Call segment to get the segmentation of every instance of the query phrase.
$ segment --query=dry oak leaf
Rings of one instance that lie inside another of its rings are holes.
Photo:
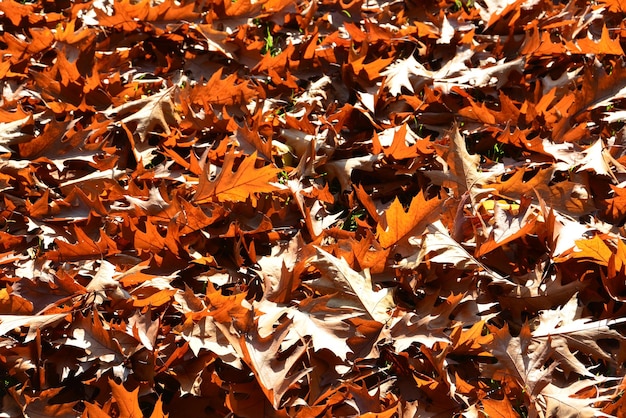
[[[242,80],[234,73],[229,75],[222,79],[222,69],[217,70],[204,85],[197,84],[192,88],[183,90],[182,95],[188,95],[188,100],[197,105],[202,105],[206,109],[210,109],[211,105],[222,106],[240,105],[245,106],[254,99],[258,95],[258,91],[252,87],[248,81]]]
[[[255,207],[257,202],[256,193],[271,193],[281,188],[274,182],[280,170],[272,165],[268,165],[260,168],[254,168],[258,157],[256,152],[244,158],[237,169],[233,172],[233,166],[237,155],[233,151],[226,155],[221,171],[213,182],[209,178],[209,164],[205,164],[203,172],[200,176],[196,194],[194,199],[198,204],[210,201],[229,202],[245,202],[249,197]]]
[[[500,306],[506,306],[511,312],[514,317],[521,318],[523,312],[535,312],[545,309],[549,309],[556,304],[564,304],[584,286],[577,280],[563,282],[563,273],[550,269],[550,265],[547,261],[542,263],[538,263],[534,270],[523,276],[513,278],[491,275],[492,280],[489,285],[496,293]]]
[[[118,366],[124,362],[126,356],[123,352],[125,346],[127,348],[136,349],[138,341],[128,335],[123,335],[116,331],[109,329],[107,324],[103,324],[98,314],[92,314],[85,317],[79,315],[72,324],[71,331],[67,337],[59,341],[64,346],[69,346],[76,347],[83,350],[85,355],[80,358],[80,362],[97,362],[102,371]]]
[[[33,311],[33,304],[28,300],[17,295],[11,294],[12,290],[11,287],[0,289],[0,314],[31,314]]]
[[[519,414],[514,410],[512,405],[509,399],[505,396],[502,400],[498,400],[486,398],[481,401],[483,409],[482,409],[486,416],[490,418],[518,418]]]
[[[608,215],[619,223],[626,217],[626,188],[610,185],[612,192],[613,197],[606,199],[606,210]]]
[[[109,384],[111,388],[112,396],[114,398],[119,409],[119,418],[142,418],[144,415],[140,407],[138,398],[139,394],[139,387],[132,391],[129,391],[124,388],[123,384],[118,384],[113,380],[109,378]],[[166,418],[170,415],[164,413],[162,409],[162,403],[161,399],[158,399],[150,416],[150,418]]]
[[[283,396],[292,386],[297,385],[297,381],[310,372],[310,368],[298,370],[290,371],[307,349],[306,345],[296,343],[294,348],[288,348],[289,356],[284,360],[279,358],[282,343],[292,327],[291,321],[287,321],[275,328],[273,333],[265,337],[260,336],[256,329],[244,336],[240,336],[239,340],[244,360],[252,370],[264,393],[273,406],[278,409]]]
[[[24,326],[29,326],[28,334],[24,342],[28,342],[34,339],[36,334],[36,331],[53,324],[65,318],[67,314],[61,313],[62,314],[39,315],[0,315],[0,336],[4,336],[9,332],[17,328]]]
[[[421,138],[410,129],[406,123],[400,126],[383,130],[379,133],[375,132],[372,139],[373,143],[373,153],[376,154],[384,153],[385,157],[399,160],[415,158],[421,155],[432,154],[434,151],[430,145],[430,141]]]
[[[600,236],[596,235],[593,238],[576,240],[576,247],[570,256],[577,259],[585,259],[592,260],[596,263],[604,266],[608,265],[612,255],[612,252],[610,248]]]
[[[577,41],[578,48],[569,48],[573,53],[575,49],[579,49],[584,54],[610,54],[623,56],[624,52],[620,44],[619,38],[613,39],[610,38],[608,30],[606,26],[603,26],[600,40],[596,42],[588,38],[584,38]]]
[[[625,3],[621,0],[598,0],[598,3],[606,6],[610,12],[617,13],[622,12],[622,13],[626,12],[626,3]]]
[[[540,396],[540,403],[546,410],[539,416],[552,417],[575,418],[612,417],[612,415],[604,414],[598,404],[605,403],[614,399],[617,392],[616,387],[609,383],[613,379],[602,376],[594,376],[593,378],[581,380],[568,384],[562,388],[551,383],[546,386]],[[585,392],[593,393],[592,397],[582,396],[580,395]]]
[[[99,238],[97,242],[93,240],[79,227],[75,227],[76,242],[71,244],[59,239],[55,239],[55,243],[58,249],[55,251],[50,251],[45,254],[47,258],[54,261],[76,261],[88,259],[99,258],[119,253],[116,243],[102,230],[99,231]]]
[[[512,211],[504,209],[502,205],[496,202],[494,208],[491,228],[489,232],[489,237],[487,241],[481,244],[476,253],[476,257],[482,256],[516,239],[524,237],[534,232],[536,227],[535,226],[538,216],[536,211],[532,210],[530,205],[526,206],[520,213],[516,214],[509,213]]]
[[[480,194],[488,190],[478,189],[481,191],[475,191],[475,189],[486,183],[489,179],[501,173],[498,168],[496,171],[479,171],[480,160],[480,156],[476,154],[470,154],[467,150],[465,138],[460,133],[456,122],[452,129],[449,147],[443,151],[443,157],[447,165],[443,171],[426,171],[425,174],[436,184],[456,190],[459,197],[468,191],[473,201]]]
[[[275,321],[284,315],[291,321],[292,325],[285,339],[282,346],[291,345],[309,336],[314,351],[326,349],[333,353],[345,362],[348,354],[353,351],[348,344],[348,339],[355,335],[356,328],[350,324],[346,320],[353,317],[354,313],[352,308],[329,308],[333,295],[326,295],[318,298],[308,298],[300,302],[296,307],[284,306],[265,300],[254,305],[255,310],[264,312],[258,319],[259,330],[268,335],[274,332]]]
[[[363,315],[380,323],[386,323],[390,316],[389,312],[395,305],[392,294],[387,288],[377,291],[373,289],[370,277],[354,271],[344,258],[340,259],[317,247],[317,254],[307,260],[307,264],[316,267],[322,275],[306,284],[323,295],[334,295],[326,302],[327,306],[334,308],[353,307],[354,311],[353,317]]]
[[[99,26],[120,28],[129,32],[135,30],[140,26],[140,22],[151,21],[156,21],[165,23],[169,21],[175,22],[184,21],[193,21],[199,14],[194,12],[195,4],[180,5],[171,0],[162,2],[156,4],[149,0],[144,0],[137,2],[132,2],[129,0],[122,0],[111,3],[109,7],[113,7],[114,11],[113,15],[108,15],[106,11],[98,7],[94,7],[97,17]]]
[[[166,134],[171,134],[170,126],[174,126],[179,123],[180,118],[176,112],[174,103],[172,100],[172,94],[177,87],[173,86],[164,89],[150,96],[135,100],[107,110],[104,113],[107,117],[115,119],[124,124],[136,123],[136,127],[135,131],[139,135],[139,139],[144,143],[148,136],[157,127],[161,127]],[[120,119],[119,116],[126,116]]]
[[[531,341],[531,331],[528,324],[524,324],[518,337],[512,337],[506,324],[501,330],[494,326],[487,325],[494,338],[492,342],[486,347],[497,359],[498,363],[484,365],[483,374],[495,380],[506,381],[512,381],[522,389],[529,402],[529,409],[535,417],[541,407],[537,408],[537,397],[541,392],[552,380],[551,376],[558,364],[553,363],[545,367],[552,350],[547,342],[536,344]]]
[[[432,223],[439,215],[439,211],[442,201],[438,198],[426,200],[421,192],[413,198],[407,212],[397,198],[396,198],[385,212],[380,222],[377,226],[376,236],[379,242],[384,249],[389,248],[410,235],[421,235],[428,224]]]
[[[35,10],[37,6],[36,4],[22,4],[16,1],[11,0],[9,1],[4,1],[0,2],[0,12],[2,12],[4,16],[10,20],[12,24],[16,26],[20,26],[22,19],[26,18],[31,21],[29,22],[34,24],[34,20],[40,15]]]
[[[429,263],[436,263],[452,265],[454,268],[462,270],[471,270],[483,267],[464,247],[451,237],[441,220],[437,221],[427,226],[427,230],[420,242],[420,251],[413,255],[400,261],[397,267],[411,269],[415,268],[428,256]],[[417,239],[411,243],[417,243]]]
[[[383,87],[387,87],[391,96],[397,96],[401,94],[403,86],[408,91],[412,93],[416,92],[410,79],[414,76],[429,78],[433,77],[434,73],[428,70],[411,55],[407,59],[399,60],[388,66],[386,70],[380,73],[385,79],[382,84]]]
[[[626,283],[624,280],[626,269],[626,244],[621,239],[617,241],[617,248],[615,253],[611,257],[608,264],[608,270],[606,275],[601,271],[602,282],[609,295],[615,300],[622,302],[626,301]]]
[[[566,373],[574,372],[586,377],[593,377],[594,373],[588,369],[575,355],[575,353],[583,353],[597,360],[601,360],[607,363],[614,363],[614,359],[603,349],[597,344],[597,340],[617,340],[622,347],[626,339],[617,331],[609,328],[609,326],[624,322],[626,318],[610,320],[591,321],[591,318],[579,318],[578,298],[575,294],[562,308],[542,311],[539,316],[539,325],[532,332],[532,340],[544,344],[549,344],[554,351],[552,357],[558,361],[560,366]]]

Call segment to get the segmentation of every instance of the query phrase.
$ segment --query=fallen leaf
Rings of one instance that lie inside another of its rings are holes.
[[[442,202],[437,198],[426,200],[421,192],[412,199],[410,206],[406,212],[398,199],[396,198],[382,216],[381,222],[377,226],[376,234],[379,242],[383,248],[389,248],[402,240],[411,236],[418,236],[422,234],[427,225],[436,218],[441,207]]]
[[[215,200],[222,202],[232,201],[233,202],[243,202],[250,198],[254,206],[256,206],[257,198],[257,193],[270,193],[280,188],[273,182],[277,180],[277,175],[280,170],[270,165],[265,166],[261,168],[254,168],[257,160],[256,152],[249,156],[244,158],[238,167],[236,171],[233,171],[236,155],[232,152],[227,154],[220,172],[214,180],[209,180],[208,164],[200,177],[196,194],[194,198],[195,202],[200,203]]]

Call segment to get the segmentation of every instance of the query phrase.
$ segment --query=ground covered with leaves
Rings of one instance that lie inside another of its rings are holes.
[[[2,416],[51,417],[288,417],[354,416],[375,417],[586,417],[624,414],[626,258],[623,223],[626,219],[626,62],[626,8],[620,0],[444,0],[378,2],[374,0],[57,1],[23,2],[0,1],[0,388]]]

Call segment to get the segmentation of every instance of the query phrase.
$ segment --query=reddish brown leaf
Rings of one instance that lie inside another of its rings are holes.
[[[92,240],[81,228],[75,227],[76,242],[71,244],[59,239],[54,241],[58,249],[47,253],[48,258],[59,261],[74,261],[95,258],[99,259],[119,252],[115,243],[104,231],[99,230],[99,239],[96,241]]]

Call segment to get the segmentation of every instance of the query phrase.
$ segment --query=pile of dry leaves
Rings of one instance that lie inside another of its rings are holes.
[[[623,224],[626,219],[626,19],[622,0],[391,0],[180,0],[43,0],[39,2],[4,0],[0,4],[0,369],[1,416],[50,417],[341,417],[564,417],[619,416],[626,409],[624,371],[626,356],[626,247]]]

